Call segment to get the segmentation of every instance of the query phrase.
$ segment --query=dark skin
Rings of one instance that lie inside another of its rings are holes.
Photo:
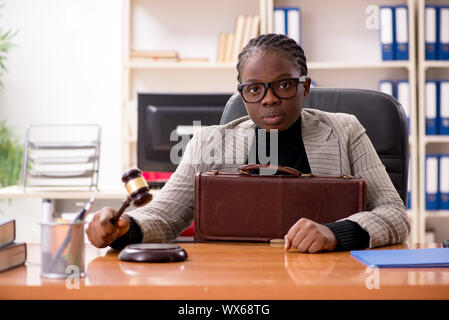
[[[306,83],[298,85],[298,91],[295,97],[288,99],[279,99],[269,90],[261,101],[257,103],[245,104],[249,116],[259,127],[268,131],[274,129],[281,131],[285,130],[295,123],[299,117],[306,97],[310,89],[310,78]],[[295,63],[284,53],[277,51],[270,51],[258,50],[243,64],[241,72],[242,83],[257,82],[269,82],[280,79],[300,77],[300,73]],[[301,218],[293,225],[285,236],[285,250],[289,250],[291,247],[296,248],[301,252],[308,252],[313,253],[323,251],[333,251],[339,242],[333,232],[327,227],[305,218]],[[117,211],[111,208],[103,208],[95,214],[86,231],[89,241],[95,246],[101,248],[106,247],[129,230],[129,218],[123,214],[115,227],[110,221]]]
[[[259,127],[268,131],[275,129],[281,131],[285,130],[295,123],[299,117],[303,107],[305,97],[309,94],[311,80],[308,78],[306,83],[298,85],[297,95],[289,99],[281,99],[275,96],[272,91],[268,89],[264,98],[259,103],[244,103],[249,116]],[[242,83],[265,82],[270,82],[282,79],[300,77],[300,72],[296,64],[289,56],[282,52],[275,50],[258,50],[252,54],[242,66],[241,75]],[[314,253],[322,251],[331,251],[335,249],[338,243],[338,240],[333,232],[327,227],[305,218],[302,218],[293,225],[285,236],[285,251],[289,250],[291,247],[296,248],[301,252],[305,252]]]
[[[129,229],[129,219],[126,215],[122,215],[119,219],[116,226],[111,223],[109,220],[115,216],[116,212],[113,208],[106,207],[96,212],[92,220],[87,227],[86,232],[89,241],[95,246],[99,248],[103,248],[107,246],[126,233]]]

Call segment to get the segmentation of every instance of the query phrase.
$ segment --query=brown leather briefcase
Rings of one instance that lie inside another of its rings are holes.
[[[196,242],[219,241],[267,241],[284,237],[292,226],[302,217],[310,219],[318,223],[329,223],[347,217],[352,214],[365,210],[366,200],[366,184],[364,180],[347,176],[326,177],[303,174],[292,168],[279,166],[274,169],[291,175],[254,175],[249,172],[255,169],[272,168],[265,165],[256,165],[244,165],[239,168],[239,174],[214,171],[199,173],[195,176],[195,182],[194,229]]]

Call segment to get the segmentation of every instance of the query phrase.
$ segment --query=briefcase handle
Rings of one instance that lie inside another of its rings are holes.
[[[299,177],[304,176],[301,172],[293,168],[285,166],[277,165],[278,166],[267,164],[246,164],[248,165],[243,165],[238,168],[238,172],[242,174],[249,175],[251,170],[264,169],[269,169],[274,171],[278,171],[286,173]]]
[[[317,176],[311,173],[303,173],[293,168],[285,166],[278,165],[262,164],[246,164],[248,165],[243,165],[238,168],[238,173],[248,175],[252,174],[248,171],[264,168],[268,168],[274,171],[279,171],[290,174],[294,176],[301,177],[309,177],[332,178],[340,178],[345,180],[355,178],[351,175],[343,174],[339,176]],[[218,173],[218,171],[215,172]]]

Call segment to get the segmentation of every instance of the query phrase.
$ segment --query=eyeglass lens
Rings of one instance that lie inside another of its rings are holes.
[[[271,86],[273,93],[279,98],[285,99],[294,97],[296,95],[297,87],[298,83],[294,80],[289,79],[273,81]],[[242,94],[244,99],[248,102],[257,102],[261,100],[265,94],[265,92],[269,87],[265,87],[264,83],[253,83],[251,84],[247,84],[242,86]]]

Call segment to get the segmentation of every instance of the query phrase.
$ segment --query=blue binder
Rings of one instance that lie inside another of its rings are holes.
[[[394,27],[395,25],[395,20],[394,7],[390,6],[379,6],[380,22],[380,38],[382,57],[382,61],[396,60],[396,47]]]
[[[410,94],[411,96],[410,89],[409,80],[407,79],[401,79],[397,81],[396,85],[396,89],[397,99],[401,104],[407,117],[408,123],[409,133],[409,135],[411,131],[410,128]]]
[[[440,155],[440,164],[439,185],[439,209],[444,210],[449,210],[449,154],[443,154],[445,155]]]
[[[351,251],[351,256],[368,266],[375,266],[379,268],[400,268],[431,267],[449,267],[449,248],[427,248],[425,249],[415,249],[393,250],[365,250]]]
[[[289,7],[284,9],[285,11],[286,32],[287,36],[288,36],[293,39],[299,44],[301,43],[301,13],[300,8],[296,7]]]
[[[426,210],[439,210],[439,197],[438,191],[439,185],[438,180],[439,182],[439,156],[432,154],[427,154],[425,162],[425,194],[426,200],[425,202]]]
[[[378,84],[378,91],[388,94],[396,98],[396,96],[394,88],[394,84],[392,80],[380,80]]]
[[[425,6],[425,54],[426,60],[437,60],[437,49],[439,34],[438,35],[439,25],[438,26],[439,18],[439,11],[437,6]]]
[[[276,7],[274,8],[273,17],[273,23],[274,33],[287,35],[287,20],[285,8],[280,7]]]
[[[449,60],[449,6],[439,6],[439,29],[438,34],[439,32],[438,51],[438,60]]]
[[[426,131],[426,135],[434,135],[438,134],[438,126],[439,104],[439,100],[440,96],[439,91],[439,81],[435,80],[426,80],[425,89],[425,111]]]
[[[441,135],[449,135],[449,80],[440,80],[440,96],[439,103],[438,124],[438,133]]]
[[[408,34],[409,36],[408,27],[408,7],[404,5],[402,6],[394,6],[395,12],[394,18],[395,20],[395,28],[396,50],[396,60],[409,60],[409,43]]]
[[[408,185],[407,200],[406,206],[407,210],[410,210],[411,208],[411,188],[412,182],[411,171],[409,167],[408,181]]]

